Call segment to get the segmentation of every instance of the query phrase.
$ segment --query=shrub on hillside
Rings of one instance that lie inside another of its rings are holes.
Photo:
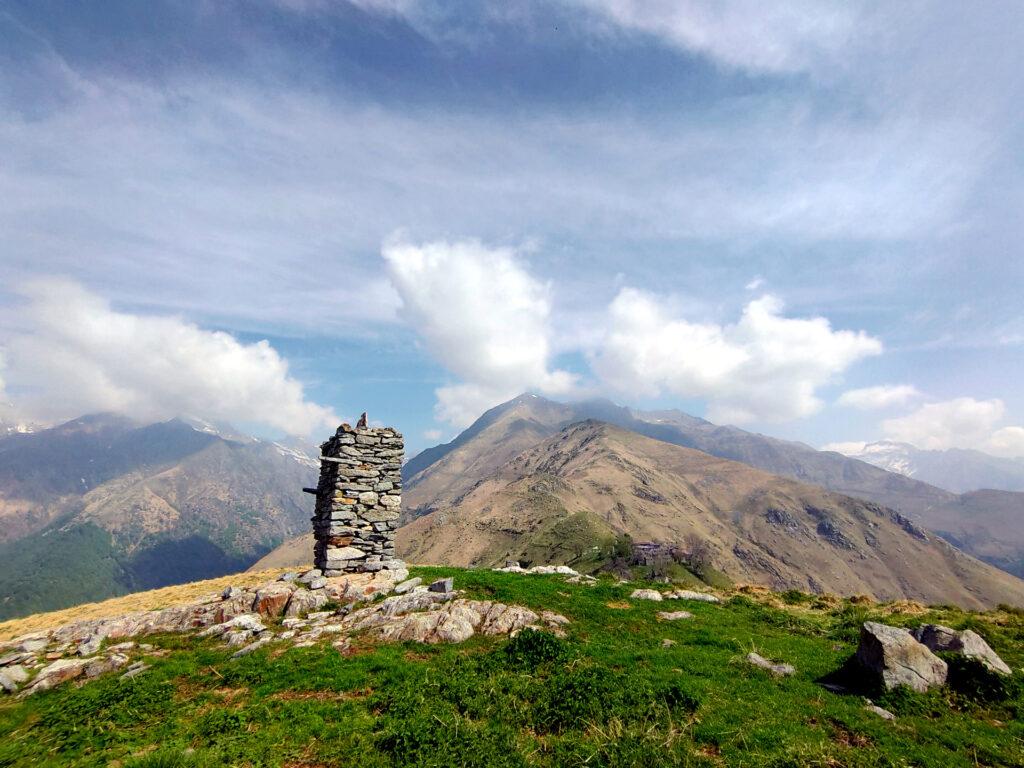
[[[501,649],[506,664],[510,667],[518,669],[531,669],[547,664],[563,661],[568,657],[568,643],[549,632],[538,630],[524,630],[506,643]]]

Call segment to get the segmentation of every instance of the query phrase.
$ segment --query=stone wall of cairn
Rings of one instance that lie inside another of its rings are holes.
[[[321,470],[317,490],[316,514],[312,519],[315,537],[314,554],[315,566],[329,576],[345,572],[376,571],[386,568],[398,568],[402,562],[395,560],[394,538],[400,512],[401,498],[401,468],[404,452],[403,435],[392,428],[364,428],[362,420],[356,428],[342,423],[335,435],[321,445]]]

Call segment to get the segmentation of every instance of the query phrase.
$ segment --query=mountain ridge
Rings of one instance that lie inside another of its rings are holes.
[[[308,528],[308,503],[300,489],[315,479],[316,463],[301,446],[273,443],[251,438],[236,441],[178,418],[146,425],[111,414],[91,414],[40,432],[0,437],[0,594],[0,617],[61,606],[73,600],[94,600],[136,589],[156,587],[242,570],[284,540]]]
[[[609,424],[591,420],[574,423],[506,462],[455,500],[406,524],[398,532],[399,553],[415,562],[486,566],[528,556],[538,539],[555,539],[564,550],[569,534],[557,526],[571,524],[576,535],[578,555],[616,534],[628,534],[635,539],[677,544],[695,535],[713,545],[715,566],[733,577],[779,589],[791,588],[847,594],[866,592],[885,599],[900,597],[977,606],[1006,602],[1024,605],[1024,582],[970,557],[924,531],[893,510],[767,473],[737,462],[660,441]]]
[[[1024,536],[1016,533],[1024,527],[1011,519],[1024,520],[1024,494],[1001,497],[1000,508],[1017,512],[994,514],[976,499],[966,506],[957,494],[834,452],[817,450],[805,444],[760,435],[731,426],[720,426],[676,410],[646,412],[633,410],[602,400],[563,404],[532,394],[525,394],[492,408],[455,440],[434,449],[424,460],[417,456],[402,470],[405,482],[403,522],[454,503],[503,462],[569,424],[596,416],[607,422],[654,439],[736,461],[778,475],[893,508],[927,528],[939,530],[986,561],[1024,577]],[[991,549],[962,534],[971,527],[992,528],[986,538],[1004,538],[1014,543],[1015,551],[994,556]],[[957,525],[949,520],[958,510],[966,516]],[[520,423],[530,424],[529,432]]]

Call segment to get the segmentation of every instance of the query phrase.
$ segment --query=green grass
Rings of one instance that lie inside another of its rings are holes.
[[[723,605],[685,604],[693,619],[661,623],[655,613],[677,604],[628,600],[633,585],[616,586],[610,578],[593,587],[566,584],[562,578],[436,568],[414,570],[426,580],[449,574],[472,596],[554,610],[572,619],[567,638],[525,633],[514,639],[475,638],[455,646],[358,644],[356,654],[344,657],[330,646],[287,650],[282,642],[235,661],[214,642],[176,636],[154,638],[168,655],[151,658],[152,671],[122,684],[114,675],[79,688],[65,687],[25,700],[0,702],[0,766],[78,765],[163,766],[741,766],[911,766],[932,767],[1024,765],[1024,696],[1019,675],[1010,681],[991,681],[964,669],[958,687],[921,695],[898,691],[879,700],[900,716],[889,723],[864,710],[861,690],[846,696],[829,693],[817,681],[841,668],[855,650],[856,624],[869,617],[903,625],[932,619],[981,632],[1013,668],[1024,664],[1024,615],[937,609],[925,615],[886,614],[880,606],[808,599],[789,593],[774,608],[756,595],[735,597]],[[749,650],[796,665],[796,676],[779,680],[742,662]]]

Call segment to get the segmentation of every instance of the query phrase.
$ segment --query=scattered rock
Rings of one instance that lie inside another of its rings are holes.
[[[716,596],[711,594],[689,590],[675,590],[665,596],[671,599],[682,599],[710,603],[719,603],[722,601]]]
[[[91,679],[120,668],[127,664],[128,660],[128,656],[118,653],[114,653],[107,657],[97,659],[86,666],[84,672],[85,676]]]
[[[662,620],[671,621],[692,618],[693,614],[687,611],[676,611],[670,612],[662,611],[657,613],[657,617]]]
[[[559,628],[569,620],[554,613],[546,620],[529,609],[487,601],[453,600],[450,593],[433,593],[426,590],[388,598],[378,604],[356,611],[344,620],[343,628],[348,631],[368,631],[383,641],[391,642],[414,641],[427,643],[462,642],[476,633],[487,635],[513,634],[527,627]]]
[[[35,656],[35,654],[30,652],[14,651],[0,657],[0,667],[16,664],[32,660]]]
[[[653,589],[635,589],[630,596],[631,599],[639,599],[657,601],[662,601],[663,597],[662,593]]]
[[[661,641],[661,648],[669,648],[676,645],[676,641],[666,638]]]
[[[310,585],[315,580],[323,578],[323,572],[318,568],[312,568],[301,575],[298,579],[299,583]]]
[[[500,568],[494,568],[493,571],[512,573],[516,573],[534,575],[551,575],[560,574],[575,577],[582,575],[570,567],[563,565],[544,565],[534,566],[528,569],[524,569],[516,563]]]
[[[279,576],[277,580],[280,582],[293,582],[297,580],[300,575],[294,572],[285,572]]]
[[[100,635],[94,635],[78,645],[76,652],[80,656],[93,656],[98,652],[104,638]]]
[[[245,646],[234,653],[231,658],[234,659],[250,654],[256,650],[266,645],[273,640],[273,637],[268,636],[259,639]]]
[[[265,617],[276,617],[282,615],[295,589],[287,583],[271,582],[258,589],[251,609]]]
[[[321,590],[314,591],[302,590],[298,590],[291,595],[284,613],[285,617],[298,617],[318,610],[324,606],[329,601],[329,597]]]
[[[746,658],[747,662],[755,666],[766,670],[777,676],[790,676],[796,673],[796,669],[792,665],[784,663],[773,662],[754,652],[747,654]]]
[[[28,678],[28,673],[21,665],[11,665],[0,671],[0,689],[12,694],[16,692],[21,683],[24,683]]]
[[[415,577],[402,582],[395,587],[394,592],[397,594],[403,594],[410,591],[422,583],[422,579],[419,577]]]
[[[62,683],[76,678],[82,675],[86,667],[94,659],[57,659],[41,670],[26,693],[31,694],[44,690],[50,689]]]
[[[934,652],[948,652],[957,653],[980,662],[991,671],[1004,675],[1012,675],[1012,670],[995,652],[980,635],[971,630],[958,631],[941,625],[927,624],[912,631],[912,636],[918,641]]]
[[[144,662],[140,661],[130,665],[125,673],[121,675],[121,680],[131,679],[150,669],[150,665]]]
[[[317,577],[308,582],[308,586],[310,590],[319,590],[325,588],[328,582],[326,578],[322,577]]]
[[[221,600],[228,600],[239,597],[244,594],[243,590],[234,586],[228,586],[221,592]]]
[[[861,666],[873,674],[880,675],[884,685],[888,690],[903,684],[921,693],[945,682],[948,670],[946,663],[933,654],[926,646],[916,640],[907,630],[873,622],[866,622],[862,627],[856,657]]]
[[[35,653],[44,649],[49,643],[48,637],[31,637],[22,641],[18,646],[18,650],[24,652]]]
[[[895,720],[896,716],[891,712],[874,704],[869,704],[865,706],[865,710],[873,713],[886,720]]]
[[[228,647],[240,647],[250,642],[254,636],[251,633],[243,630],[230,630],[223,635],[223,639]]]
[[[429,592],[442,593],[448,593],[453,591],[453,577],[447,577],[445,578],[439,579],[431,583],[428,588]]]

